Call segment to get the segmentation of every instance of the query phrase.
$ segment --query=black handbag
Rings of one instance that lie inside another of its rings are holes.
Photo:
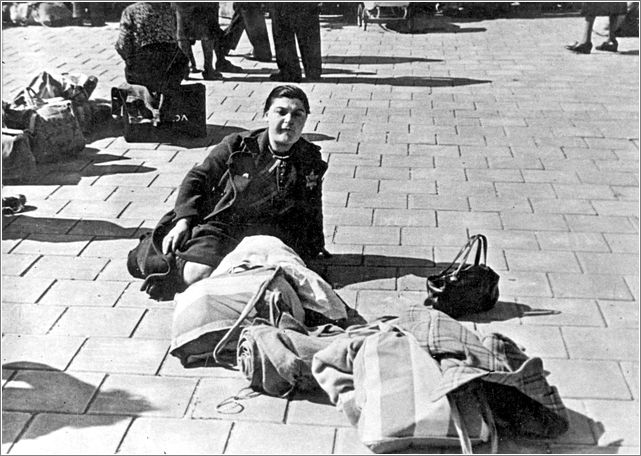
[[[498,284],[499,276],[496,272],[486,265],[487,251],[487,240],[484,235],[478,234],[469,238],[466,243],[448,267],[436,275],[432,275],[427,278],[427,291],[428,295],[424,305],[430,305],[435,309],[441,311],[454,318],[468,314],[486,311],[492,309],[498,300],[499,294]],[[474,264],[465,264],[475,245],[477,245]],[[462,258],[457,268],[453,270],[458,259]],[[481,253],[483,258],[481,263]]]

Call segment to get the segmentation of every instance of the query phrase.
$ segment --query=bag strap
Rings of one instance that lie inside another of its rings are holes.
[[[218,356],[231,339],[239,330],[241,325],[255,307],[264,294],[267,288],[281,271],[280,266],[277,266],[270,278],[263,283],[258,291],[246,305],[236,321],[216,345],[212,354],[215,362],[222,365],[233,368],[234,366],[219,359]]]
[[[498,453],[498,434],[493,414],[485,395],[484,389],[477,387],[472,387],[472,393],[478,403],[482,419],[488,428],[490,444],[490,453],[494,454]],[[449,393],[447,396],[450,406],[452,415],[452,420],[458,435],[462,450],[462,454],[473,454],[473,449],[470,437],[459,409],[456,401]]]
[[[481,252],[482,251],[484,255],[484,265],[486,260],[487,241],[484,235],[478,234],[470,237],[464,246],[460,250],[453,260],[439,275],[442,276],[446,275],[454,266],[458,262],[459,265],[455,272],[454,271],[453,276],[457,276],[462,268],[466,263],[469,256],[474,246],[477,242],[479,243],[475,257],[475,265],[479,264]],[[459,262],[459,258],[463,259]]]

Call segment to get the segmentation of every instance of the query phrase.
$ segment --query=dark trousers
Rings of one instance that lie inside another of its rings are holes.
[[[234,13],[230,22],[224,33],[224,40],[227,53],[231,49],[235,49],[242,36],[244,30],[246,32],[249,40],[253,48],[253,57],[258,60],[265,61],[271,61],[272,56],[269,39],[264,14],[259,3],[241,2],[233,2]]]
[[[153,92],[161,92],[175,90],[188,75],[188,59],[180,49],[174,43],[159,43],[146,46],[126,60],[125,73],[125,79],[130,84],[135,84],[144,86]]]
[[[319,19],[319,9],[316,3],[271,3],[271,9],[272,27],[277,65],[282,75],[288,78],[301,78],[301,73],[296,46],[297,41],[305,73],[308,78],[319,78],[322,72],[320,26]]]

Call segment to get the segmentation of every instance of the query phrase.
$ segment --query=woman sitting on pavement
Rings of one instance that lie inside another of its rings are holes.
[[[152,92],[159,92],[179,86],[189,73],[187,56],[179,49],[176,39],[176,24],[175,13],[169,4],[165,2],[137,2],[124,9],[121,16],[119,37],[115,46],[116,50],[125,62],[125,78],[128,83],[145,86]]]
[[[226,254],[232,251],[246,235],[270,235],[279,238],[305,260],[328,254],[324,248],[322,201],[322,178],[328,166],[321,156],[320,148],[301,137],[310,109],[307,95],[299,87],[284,85],[273,89],[266,100],[263,112],[268,124],[267,128],[228,136],[211,149],[204,161],[189,171],[180,186],[174,208],[161,219],[152,236],[155,249],[175,258],[173,279],[181,281],[180,289],[209,276]]]

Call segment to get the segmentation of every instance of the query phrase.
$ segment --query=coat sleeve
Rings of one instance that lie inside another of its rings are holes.
[[[233,138],[227,137],[220,143],[213,147],[203,163],[194,167],[187,173],[180,186],[174,209],[176,218],[194,218],[200,221],[211,211],[212,207],[211,199],[214,188],[218,183],[227,169],[227,161],[239,137]]]
[[[310,248],[308,255],[314,257],[325,249],[325,241],[323,223],[323,206],[322,202],[323,186],[323,178],[327,169],[327,164],[322,159],[318,151],[318,156],[314,161],[314,169],[318,176],[317,184],[314,189],[310,191],[309,198],[309,223],[307,229],[307,242]]]

